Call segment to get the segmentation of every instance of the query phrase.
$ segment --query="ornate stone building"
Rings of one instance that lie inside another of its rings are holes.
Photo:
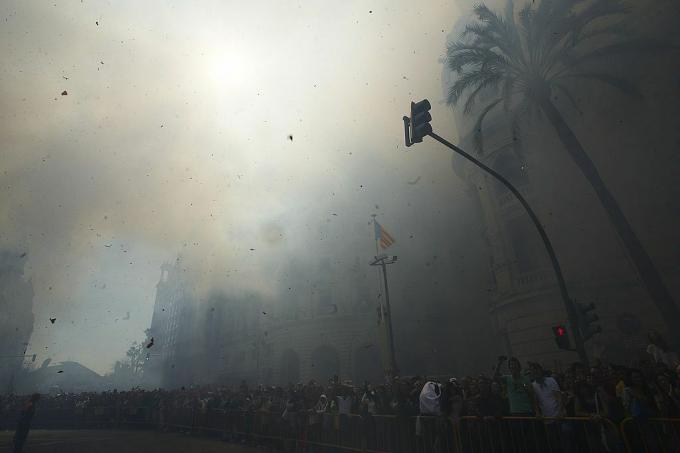
[[[572,298],[579,302],[595,302],[604,332],[587,343],[590,355],[627,363],[644,355],[645,337],[649,329],[665,329],[659,313],[643,287],[603,209],[581,172],[570,160],[550,125],[539,116],[526,118],[518,124],[512,123],[509,116],[500,109],[483,122],[483,147],[479,149],[472,131],[477,112],[466,115],[453,111],[460,144],[513,183],[536,211],[552,242],[562,266]],[[678,186],[665,168],[678,168],[678,157],[664,148],[680,136],[672,124],[680,118],[678,107],[664,100],[674,88],[666,73],[677,73],[678,59],[652,58],[635,68],[617,66],[611,61],[609,69],[638,82],[645,102],[641,103],[640,98],[627,98],[594,83],[573,84],[580,110],[575,110],[566,99],[555,97],[554,101],[589,153],[661,272],[676,300],[680,300],[678,249],[668,245],[680,243],[677,204]],[[553,340],[551,326],[566,323],[566,316],[550,264],[537,232],[522,207],[508,190],[466,160],[453,156],[453,168],[458,175],[468,181],[483,211],[486,251],[494,281],[488,308],[499,338],[508,354],[554,366],[556,362],[564,364],[576,359],[575,354],[558,350]],[[651,2],[635,11],[639,28],[666,38],[678,34],[660,12],[679,8],[671,2]],[[453,75],[444,67],[442,78],[445,97]],[[462,29],[462,21],[449,36],[450,40],[457,39]]]
[[[198,297],[187,279],[179,260],[173,264],[163,264],[149,336],[155,339],[145,371],[146,385],[170,387],[217,382],[234,385],[244,380],[269,384],[305,381],[311,379],[326,380],[336,374],[346,379],[379,379],[382,374],[381,357],[376,338],[377,328],[372,306],[368,303],[367,288],[358,283],[353,295],[343,294],[329,281],[307,281],[295,278],[300,284],[294,292],[287,290],[274,302],[264,301],[254,294],[228,295],[216,293],[203,299]],[[314,275],[331,275],[331,261],[322,259],[317,265],[321,272]],[[311,272],[302,263],[291,263],[285,272],[300,273]]]

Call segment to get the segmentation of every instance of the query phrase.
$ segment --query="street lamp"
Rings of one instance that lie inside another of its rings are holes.
[[[381,303],[381,319],[385,326],[386,340],[388,352],[387,356],[387,374],[391,380],[399,371],[397,366],[394,347],[391,312],[389,298],[389,293],[387,275],[387,265],[394,264],[397,260],[397,256],[389,256],[385,254],[376,255],[370,266],[380,266],[382,269],[385,293],[385,303],[383,308]]]
[[[411,103],[411,117],[404,116],[405,145],[409,147],[416,143],[421,143],[424,136],[429,136],[451,149],[489,174],[509,189],[523,206],[540,235],[551,262],[558,284],[563,302],[569,321],[575,345],[575,349],[581,361],[588,366],[588,360],[584,345],[584,339],[581,333],[580,317],[577,309],[569,296],[566,284],[557,257],[546,232],[532,208],[520,193],[507,179],[460,148],[434,133],[430,124],[431,118],[429,111],[431,107],[429,101],[425,99],[417,103]]]

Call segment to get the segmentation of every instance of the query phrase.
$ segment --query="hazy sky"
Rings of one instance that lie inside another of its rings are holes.
[[[460,2],[366,1],[72,1],[3,1],[0,5],[0,170],[0,246],[28,253],[27,270],[34,282],[36,323],[29,351],[40,359],[77,360],[103,374],[149,326],[160,264],[183,253],[210,286],[272,292],[272,274],[294,253],[314,255],[320,224],[357,235],[375,212],[401,244],[407,232],[417,232],[424,211],[455,208],[454,197],[464,187],[451,170],[450,155],[432,142],[405,151],[401,118],[412,100],[431,99],[435,128],[454,137],[453,114],[442,104],[441,73],[446,37],[461,14]],[[344,247],[339,235],[327,237],[320,251]],[[371,228],[366,224],[363,239],[368,257],[372,252]],[[237,270],[239,279],[225,277],[228,270]],[[427,207],[413,206],[427,198]],[[420,175],[422,183],[408,185]],[[57,316],[54,326],[47,318]]]

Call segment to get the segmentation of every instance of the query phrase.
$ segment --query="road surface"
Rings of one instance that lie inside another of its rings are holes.
[[[156,453],[265,453],[267,450],[230,444],[214,438],[207,438],[183,434],[151,431],[109,430],[31,430],[24,448],[24,453]],[[11,452],[13,432],[0,431],[0,452]]]

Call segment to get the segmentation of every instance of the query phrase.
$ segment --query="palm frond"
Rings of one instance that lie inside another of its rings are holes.
[[[593,28],[599,21],[628,12],[628,6],[621,0],[542,0],[535,8],[533,2],[527,4],[520,14],[520,18],[527,37],[527,44],[532,66],[544,77],[548,78],[548,75],[563,63],[565,57],[574,53],[574,48],[594,37],[609,34],[621,34],[621,27],[619,23]]]
[[[534,58],[533,54],[535,38],[534,37],[535,32],[531,22],[533,22],[532,18],[533,12],[531,3],[527,3],[519,12],[518,16],[519,18],[519,24],[524,40],[527,55],[529,60],[527,64],[531,67],[533,64]]]
[[[528,8],[525,12],[527,25],[531,31],[531,40],[528,44],[532,58],[533,65],[541,74],[545,73],[546,62],[557,49],[561,49],[573,33],[574,27],[567,23],[566,18],[570,17],[572,9],[578,6],[585,0],[572,0],[568,1],[558,0],[542,0],[537,7],[533,8],[534,3],[528,4]]]
[[[460,73],[467,66],[474,66],[478,68],[493,68],[499,70],[514,70],[512,63],[504,56],[488,49],[459,42],[451,43],[447,46],[447,55],[446,60],[449,70]]]
[[[486,88],[496,89],[503,75],[499,73],[495,73],[495,75],[487,77],[483,82],[479,83],[477,87],[469,94],[464,106],[464,113],[469,114],[474,107],[477,98]]]
[[[574,59],[579,50],[574,47],[588,42],[594,38],[611,37],[627,38],[629,40],[635,35],[631,28],[621,23],[617,23],[608,26],[591,29],[580,33],[577,38],[573,33],[566,34],[564,42],[560,43],[546,59],[544,63],[544,76],[549,79],[556,73],[563,71],[568,68],[568,63]]]
[[[624,24],[618,23],[604,27],[594,28],[582,32],[577,36],[578,44],[594,38],[605,36],[618,37],[625,37],[629,39],[635,34],[632,28]]]
[[[503,81],[502,94],[501,94],[503,101],[503,108],[505,112],[509,112],[513,98],[513,95],[516,90],[516,84],[519,79],[512,77],[506,77]]]
[[[498,77],[498,73],[493,71],[479,69],[462,73],[460,77],[450,87],[447,99],[447,104],[452,105],[456,105],[460,99],[464,91],[476,88],[480,85],[493,86],[494,83],[497,83]]]
[[[606,73],[588,72],[583,73],[567,73],[559,79],[576,78],[582,78],[596,80],[617,89],[628,96],[638,97],[642,95],[635,84],[623,78]]]
[[[513,49],[514,53],[515,61],[517,61],[517,65],[526,65],[523,43],[522,42],[520,33],[515,19],[514,2],[513,0],[506,0],[505,13],[505,22],[509,38],[509,47]]]
[[[476,121],[473,129],[474,133],[474,141],[476,150],[481,154],[483,153],[483,141],[482,124],[487,114],[502,101],[502,98],[498,98],[485,106],[480,113]]]
[[[583,9],[568,16],[564,21],[564,26],[573,31],[573,45],[577,45],[581,41],[586,30],[593,25],[593,23],[612,16],[625,14],[630,11],[630,7],[620,0],[595,0]]]
[[[516,65],[521,65],[523,61],[522,49],[513,23],[509,23],[503,20],[503,18],[489,9],[486,5],[482,4],[477,6],[474,10],[479,22],[477,23],[469,24],[463,34],[463,38],[471,38],[474,45],[491,49],[497,49]]]
[[[474,7],[474,11],[480,21],[496,25],[500,29],[503,21],[501,17],[490,9],[483,3]]]
[[[560,27],[563,18],[567,16],[569,12],[579,1],[572,0],[568,1],[558,0],[542,0],[535,9],[531,8],[535,11],[531,17],[535,31],[535,36],[540,40],[535,44],[544,45],[544,39]]]
[[[609,57],[633,52],[640,53],[659,52],[680,49],[680,46],[653,39],[648,39],[640,38],[623,42],[619,42],[599,47],[574,57],[570,54],[565,54],[561,63],[566,67],[565,71],[585,63],[604,57]]]

